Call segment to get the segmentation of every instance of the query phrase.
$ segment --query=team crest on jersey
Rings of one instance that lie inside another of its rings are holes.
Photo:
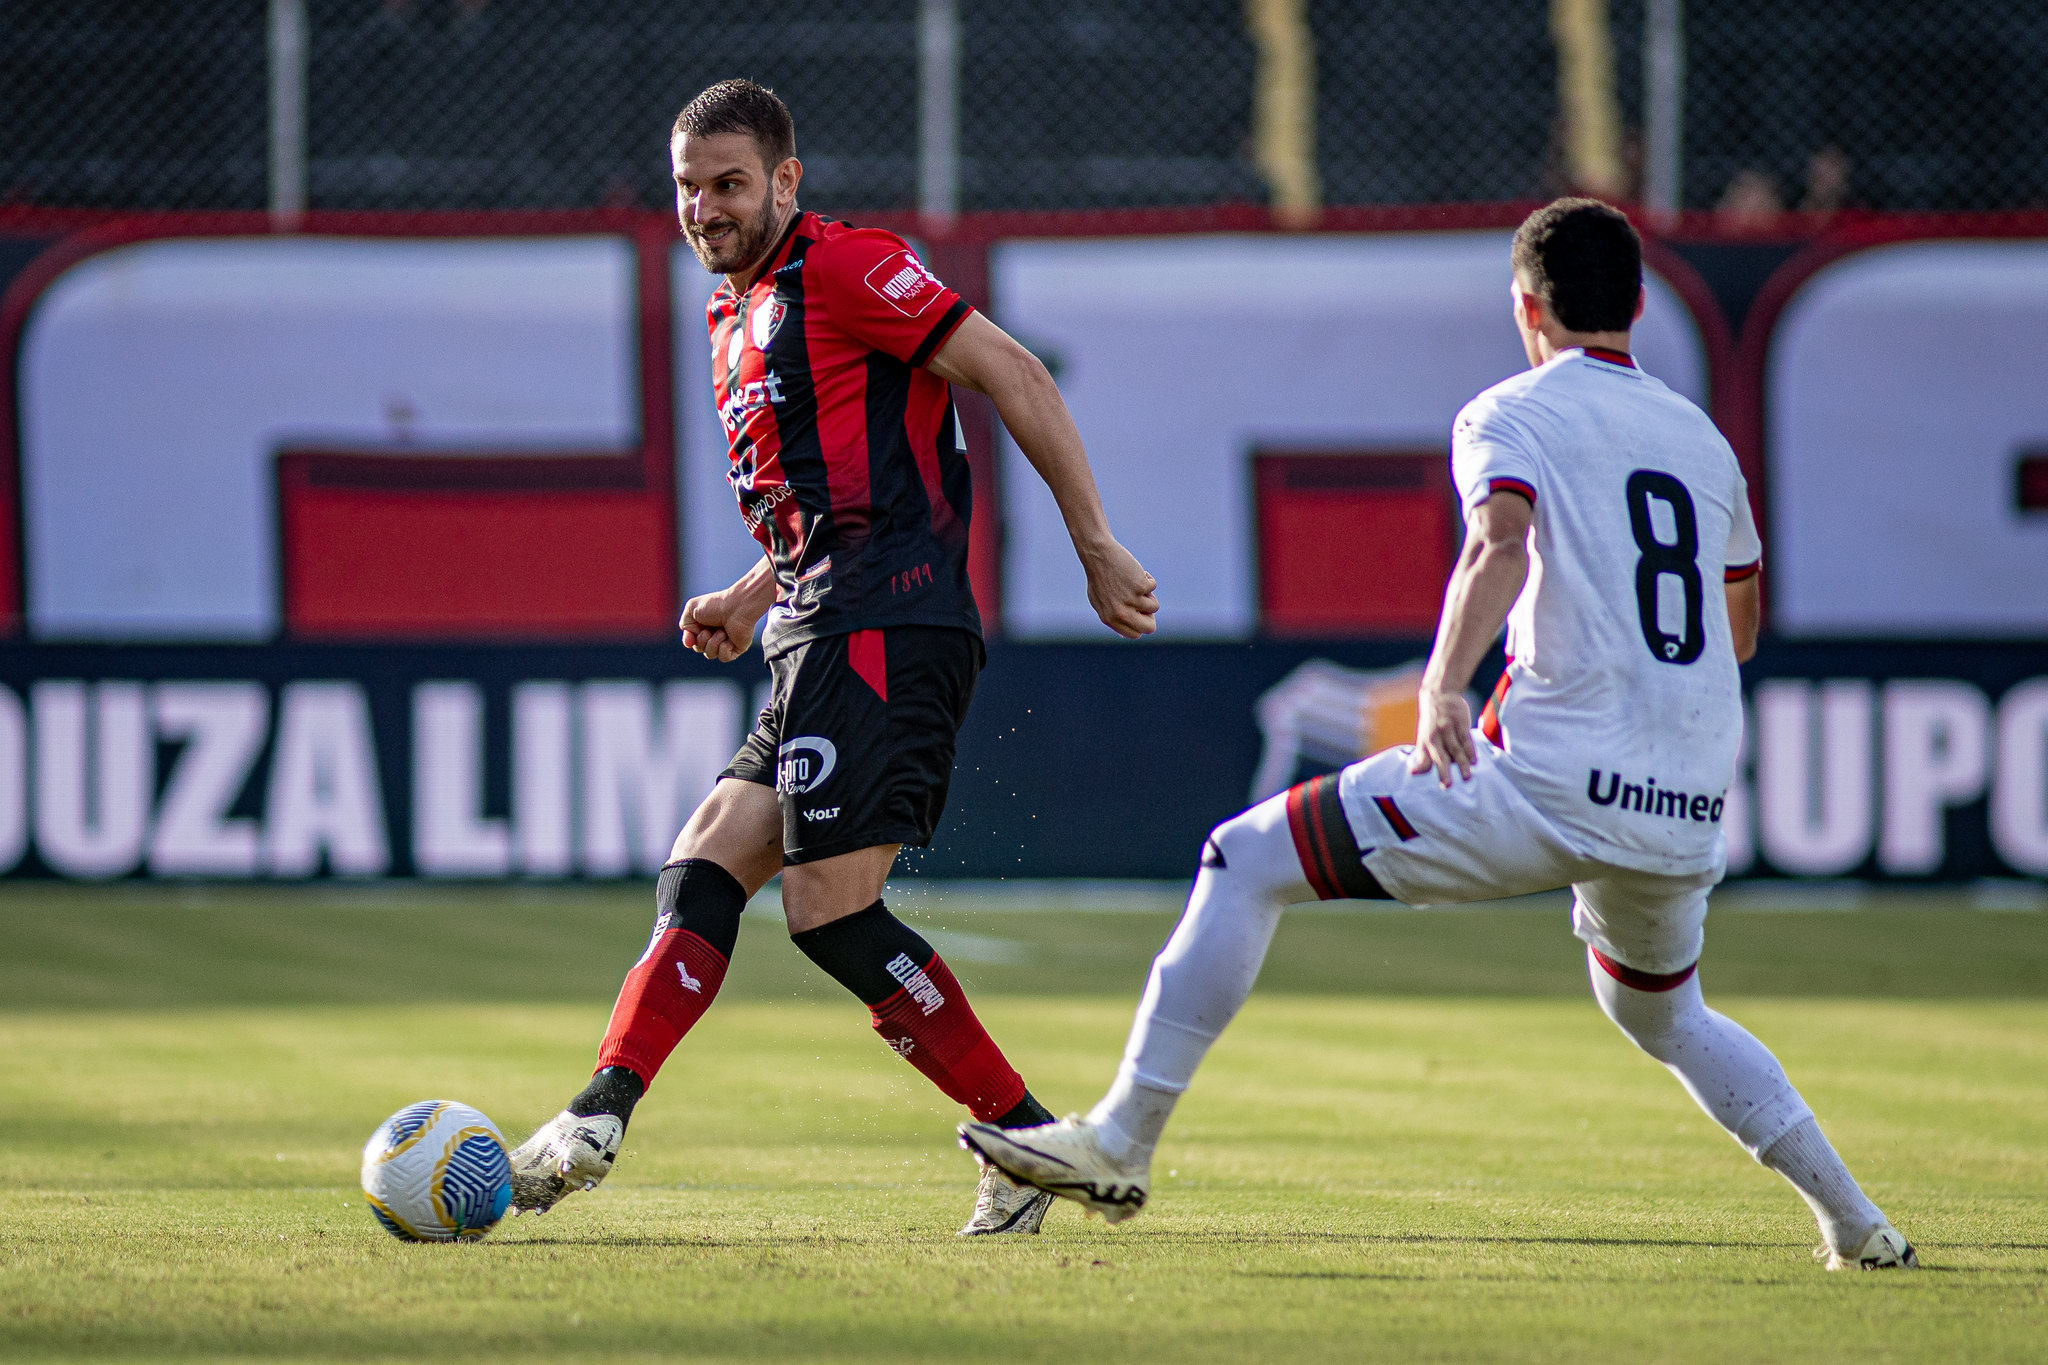
[[[765,306],[757,309],[752,313],[750,321],[752,339],[757,349],[765,352],[769,347],[787,312],[787,304],[778,297],[772,297]]]

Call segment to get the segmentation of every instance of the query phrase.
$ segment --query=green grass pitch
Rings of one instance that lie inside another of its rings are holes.
[[[2035,1361],[2048,1357],[2048,915],[1981,913],[1963,899],[1883,900],[1842,915],[1716,911],[1703,970],[1709,996],[1774,1046],[1861,1178],[1924,1252],[1922,1274],[1826,1275],[1811,1261],[1812,1221],[1787,1187],[1751,1162],[1597,1014],[1560,908],[1296,914],[1287,921],[1254,1000],[1214,1053],[1161,1149],[1151,1211],[1114,1230],[1058,1204],[1039,1238],[956,1241],[975,1173],[950,1136],[957,1114],[867,1031],[863,1011],[802,961],[772,918],[750,912],[726,995],[659,1078],[605,1187],[467,1246],[401,1246],[375,1227],[354,1184],[360,1143],[385,1114],[418,1097],[458,1097],[485,1109],[516,1139],[556,1109],[586,1071],[619,975],[642,947],[650,914],[643,890],[171,891],[12,887],[0,898],[0,1357],[15,1359],[1054,1361],[1432,1360]],[[1148,960],[1172,922],[1163,914],[969,913],[906,897],[1035,1089],[1057,1110],[1086,1107],[1109,1078]]]

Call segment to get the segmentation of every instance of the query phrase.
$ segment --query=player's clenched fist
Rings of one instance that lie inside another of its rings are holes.
[[[1468,701],[1462,693],[1441,692],[1425,687],[1418,693],[1418,729],[1416,743],[1409,767],[1410,772],[1420,774],[1435,768],[1442,786],[1450,787],[1452,768],[1469,780],[1476,757],[1471,740],[1472,720]]]
[[[716,592],[689,599],[679,620],[683,645],[714,661],[730,663],[750,647],[758,615],[749,615],[733,602],[731,592]]]
[[[1087,595],[1091,606],[1105,624],[1126,638],[1137,638],[1155,632],[1159,603],[1156,595],[1157,581],[1121,544],[1111,539],[1100,547],[1081,552],[1087,579]]]

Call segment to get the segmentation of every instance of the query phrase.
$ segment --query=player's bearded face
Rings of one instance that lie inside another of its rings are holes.
[[[770,186],[764,179],[750,211],[744,206],[728,202],[719,206],[716,215],[701,222],[685,221],[684,228],[686,237],[695,255],[707,270],[717,273],[734,273],[758,260],[771,246],[776,223]]]
[[[690,175],[684,162],[696,160],[701,145],[694,140],[678,149],[679,217],[684,234],[695,256],[709,272],[729,274],[739,272],[760,260],[772,246],[780,218],[776,208],[773,177],[761,163],[749,140],[743,143],[750,153],[751,172],[738,177],[720,177],[685,190],[681,182]],[[724,138],[703,140],[716,145]],[[727,135],[737,140],[743,135]]]

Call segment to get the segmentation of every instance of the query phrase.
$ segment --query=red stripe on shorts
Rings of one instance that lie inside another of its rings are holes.
[[[1383,816],[1403,842],[1417,838],[1419,834],[1398,807],[1390,796],[1378,796],[1373,798]]]
[[[850,632],[847,644],[847,659],[853,671],[865,681],[881,700],[888,701],[885,634],[880,628]]]

